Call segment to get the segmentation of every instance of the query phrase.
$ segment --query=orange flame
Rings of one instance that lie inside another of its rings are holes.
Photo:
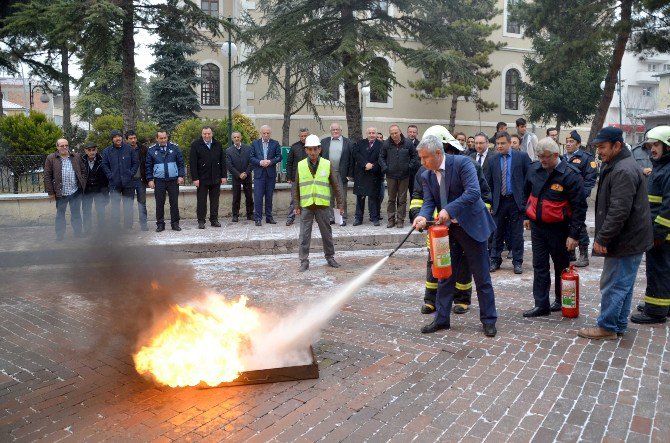
[[[246,306],[247,298],[243,296],[236,302],[227,302],[218,297],[210,296],[200,311],[192,306],[183,306],[175,305],[173,309],[175,317],[173,321],[149,340],[148,344],[144,346],[133,356],[136,369],[140,374],[150,374],[159,383],[173,387],[194,386],[204,383],[210,386],[216,386],[223,382],[234,381],[244,369],[241,357],[242,347],[251,332],[259,326],[259,314]]]

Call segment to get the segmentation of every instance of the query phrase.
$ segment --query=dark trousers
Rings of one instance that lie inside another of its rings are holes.
[[[569,266],[569,253],[566,247],[566,242],[568,235],[568,225],[556,223],[550,224],[539,224],[531,221],[532,260],[534,273],[533,286],[533,295],[536,307],[548,310],[550,306],[550,298],[549,293],[551,285],[549,258],[553,261],[554,271],[555,301],[561,303],[561,293],[560,276],[563,270]]]
[[[497,226],[491,252],[491,262],[499,265],[502,261],[501,255],[503,250],[503,243],[507,229],[510,231],[513,260],[514,265],[521,265],[523,261],[523,251],[524,247],[523,240],[523,214],[519,209],[511,195],[506,197],[501,196],[498,210],[494,216],[494,220]],[[504,228],[508,225],[508,229]]]
[[[133,225],[133,220],[132,209],[135,190],[135,186],[133,185],[128,187],[116,188],[110,191],[111,225],[112,229],[119,229],[121,200],[123,201],[124,223],[124,227],[129,230]]]
[[[409,178],[401,179],[393,179],[387,177],[388,200],[387,207],[387,215],[389,222],[399,223],[404,221],[406,215],[407,205],[407,193],[409,182]]]
[[[206,185],[201,182],[196,192],[197,200],[197,204],[196,213],[198,221],[204,223],[207,211],[207,200],[209,197],[210,207],[210,222],[218,221],[219,202],[220,192],[220,183]]]
[[[287,221],[294,221],[295,219],[295,212],[294,212],[296,205],[296,203],[292,196],[293,196],[294,191],[296,186],[296,182],[294,180],[291,184],[291,198],[288,209],[287,216]]]
[[[372,222],[380,221],[380,202],[378,197],[368,197],[368,209],[370,214],[370,218]],[[356,211],[355,214],[356,221],[362,222],[364,214],[366,196],[357,195]]]
[[[344,203],[344,213],[342,216],[343,221],[346,221],[348,216],[347,207],[348,185],[348,180],[345,176],[344,178],[340,176],[340,181],[342,188],[342,192]],[[335,212],[333,211],[337,210],[336,204],[336,200],[334,192],[331,195],[331,201],[329,215],[330,221],[334,221],[334,216]]]
[[[83,231],[87,234],[91,232],[92,226],[92,207],[95,205],[96,216],[97,220],[97,227],[99,231],[103,231],[105,228],[105,208],[108,202],[108,192],[105,187],[105,191],[86,193],[82,195],[82,211]]]
[[[455,276],[456,280],[455,287],[454,304],[460,304],[468,306],[471,304],[472,282],[472,275],[467,260],[461,258],[461,265],[459,268],[459,274]],[[436,306],[436,297],[438,281],[432,274],[432,262],[429,250],[428,255],[426,275],[426,281],[424,297],[424,304],[428,304],[434,307]]]
[[[310,206],[312,207],[302,208],[301,212],[300,233],[299,239],[300,243],[299,250],[299,258],[301,262],[309,262],[309,255],[312,233],[312,226],[315,219],[321,235],[325,258],[333,258],[335,252],[332,234],[332,229],[329,220],[329,207],[323,206]]]
[[[135,179],[135,189],[137,198],[138,206],[139,221],[141,226],[146,226],[147,224],[148,217],[146,205],[146,187],[140,179]]]
[[[450,314],[456,291],[456,276],[460,275],[462,265],[467,262],[473,275],[480,309],[480,321],[484,324],[496,324],[497,314],[495,306],[495,298],[489,270],[490,264],[486,241],[479,242],[470,237],[459,225],[451,224],[449,231],[449,240],[452,264],[452,276],[447,279],[440,279],[438,283],[435,320],[440,325],[450,324]]]
[[[56,206],[55,231],[58,238],[62,238],[65,232],[66,227],[65,214],[68,204],[70,208],[70,220],[73,231],[75,235],[79,236],[82,231],[81,206],[81,198],[82,194],[80,190],[77,190],[76,192],[68,196],[64,196],[56,198]]]
[[[666,245],[659,247],[655,247],[646,252],[646,269],[647,285],[644,298],[645,306],[644,312],[649,315],[653,316],[664,317],[668,315],[670,304],[670,246]]]
[[[265,213],[266,221],[272,219],[273,198],[273,194],[275,186],[276,178],[263,174],[259,177],[254,177],[254,198],[255,202],[254,209],[254,216],[256,221],[261,221],[263,214],[263,199],[265,199]]]
[[[176,179],[174,180],[155,179],[155,190],[154,188],[156,204],[156,222],[157,226],[165,226],[164,215],[164,207],[167,193],[170,206],[170,211],[171,225],[174,226],[179,224],[180,219],[178,203],[179,186]]]
[[[233,199],[232,204],[232,215],[239,217],[239,213],[241,204],[241,196],[242,188],[244,189],[246,212],[246,216],[249,217],[253,216],[254,210],[254,206],[252,184],[251,180],[240,181],[239,179],[233,179],[232,182]]]

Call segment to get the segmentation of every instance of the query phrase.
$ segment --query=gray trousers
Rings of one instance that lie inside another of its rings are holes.
[[[340,177],[340,181],[342,189],[342,193],[344,202],[344,213],[342,216],[343,221],[347,221],[347,207],[348,181],[346,177]],[[336,200],[334,191],[331,196],[331,201],[330,206],[329,217],[330,221],[334,221],[334,211],[337,209],[336,204]]]
[[[318,226],[321,234],[324,253],[326,258],[333,258],[335,251],[333,242],[332,231],[329,221],[329,207],[321,206],[314,206],[301,209],[300,239],[299,258],[301,262],[309,262],[308,258],[310,249],[313,221],[316,220]]]
[[[406,214],[406,207],[409,182],[409,178],[400,179],[400,180],[387,177],[387,186],[389,198],[387,205],[387,215],[389,221],[399,223],[404,221]]]

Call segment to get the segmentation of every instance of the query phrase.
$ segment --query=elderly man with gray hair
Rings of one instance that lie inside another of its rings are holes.
[[[552,311],[560,311],[562,307],[560,277],[561,272],[570,265],[569,252],[576,248],[581,230],[585,220],[587,207],[584,195],[584,186],[578,169],[566,162],[559,160],[559,146],[550,136],[537,142],[536,153],[539,161],[531,164],[526,179],[524,190],[524,199],[527,203],[525,214],[524,227],[531,230],[534,278],[533,283],[533,295],[535,302],[535,307],[523,313],[524,317],[548,316]],[[549,261],[550,256],[554,266],[555,301],[550,304],[549,292],[551,284]]]
[[[442,141],[434,136],[425,136],[416,148],[423,166],[428,170],[421,173],[421,180],[424,191],[424,201],[419,215],[415,218],[413,226],[418,229],[425,228],[428,220],[433,218],[434,211],[438,212],[436,223],[449,225],[449,242],[452,264],[452,277],[438,280],[436,303],[436,313],[433,322],[422,328],[421,333],[433,333],[443,329],[450,329],[450,314],[455,292],[455,276],[459,275],[461,260],[466,259],[474,278],[480,309],[480,320],[483,325],[484,334],[489,337],[495,336],[497,315],[495,305],[495,298],[489,270],[488,239],[495,228],[495,224],[481,197],[476,169],[473,161],[465,156],[448,155],[444,153]]]

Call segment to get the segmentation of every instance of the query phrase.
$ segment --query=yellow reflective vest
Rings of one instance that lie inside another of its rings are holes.
[[[299,161],[297,167],[299,187],[300,203],[300,207],[308,207],[313,205],[322,206],[330,206],[331,196],[331,189],[329,181],[330,171],[330,161],[320,157],[318,166],[315,175],[312,175],[308,164],[309,158]]]

